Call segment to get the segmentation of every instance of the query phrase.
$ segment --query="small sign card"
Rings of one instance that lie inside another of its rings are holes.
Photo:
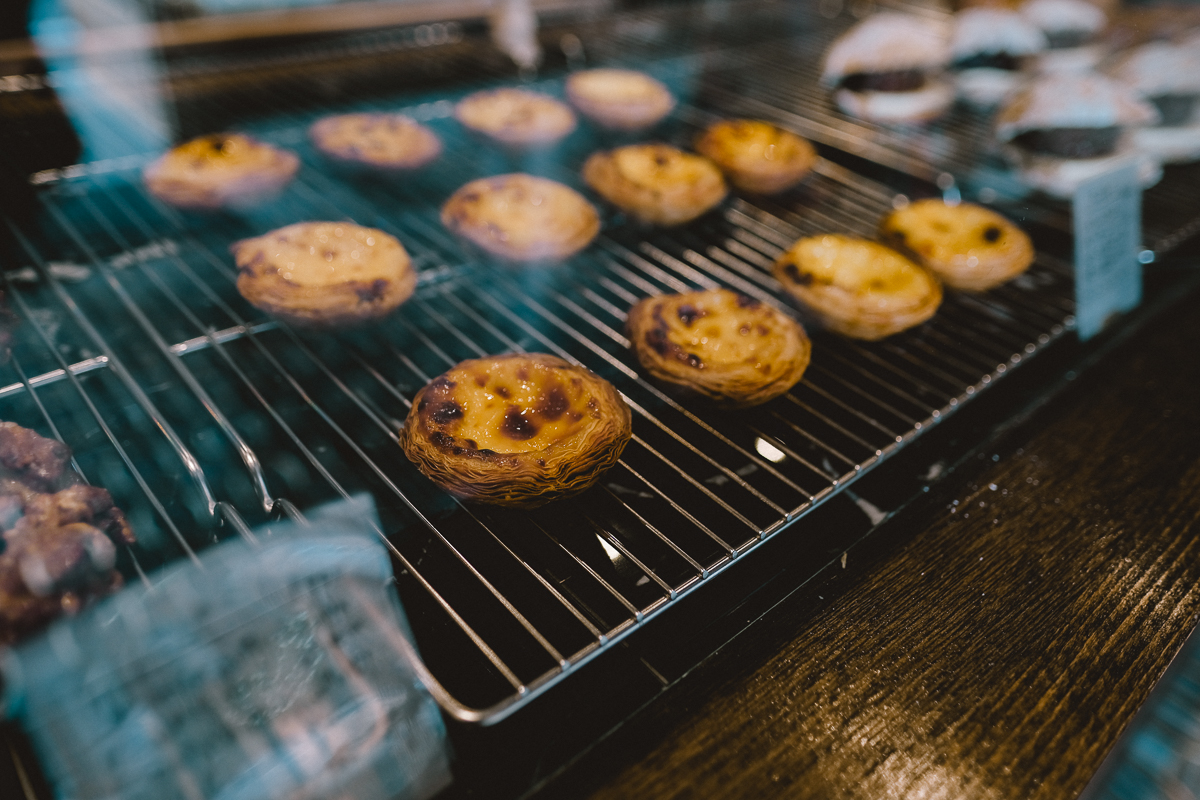
[[[1101,331],[1113,315],[1131,310],[1140,303],[1142,291],[1142,272],[1138,257],[1141,234],[1141,190],[1136,160],[1131,160],[1081,184],[1074,198],[1073,208],[1075,259],[1076,328],[1080,339],[1085,341]]]

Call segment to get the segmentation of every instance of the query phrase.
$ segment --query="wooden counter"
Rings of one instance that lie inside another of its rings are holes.
[[[651,798],[787,797],[792,798],[1056,798],[1077,796],[1195,625],[1200,607],[1200,317],[1193,291],[1084,373],[1030,421],[935,489],[935,512],[917,515],[919,528],[862,573],[795,592],[543,787],[536,797]]]

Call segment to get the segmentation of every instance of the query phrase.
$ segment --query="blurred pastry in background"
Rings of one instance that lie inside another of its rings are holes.
[[[355,325],[383,318],[405,302],[415,290],[417,277],[407,252],[396,238],[382,231],[345,222],[307,222],[290,225],[235,244],[232,249],[239,272],[237,289],[251,304],[275,316],[304,327],[329,328]]]
[[[633,70],[602,68],[573,73],[566,81],[566,94],[571,104],[591,121],[603,127],[623,131],[636,131],[650,127],[665,118],[675,106],[675,99],[665,85],[647,74]]]
[[[1159,112],[1130,88],[1099,74],[1084,72],[1063,72],[1044,75],[1020,90],[1005,103],[996,119],[996,136],[1005,146],[1005,153],[1017,165],[1021,179],[1028,185],[1060,197],[1071,197],[1082,181],[1107,171],[1124,157],[1138,157],[1140,181],[1147,187],[1162,177],[1161,163],[1153,157],[1135,153],[1129,134],[1131,130],[1158,123]]]
[[[1048,48],[1048,39],[1040,29],[1014,10],[998,8],[972,7],[955,14],[951,45],[951,59],[959,96],[976,106],[987,108],[995,105],[1017,87],[1023,78],[1021,70],[1032,56]]]
[[[492,255],[514,262],[555,261],[565,259],[587,246],[599,231],[600,224],[598,212],[583,196],[566,185],[547,179],[519,173],[481,178],[468,183],[455,192],[443,207],[441,218],[447,228]]]
[[[919,122],[939,117],[954,101],[954,88],[943,73],[950,60],[948,23],[896,12],[882,12],[866,18],[837,39],[825,55],[822,82],[834,88],[836,105],[848,114],[879,122]]]
[[[881,238],[898,250],[912,255],[948,286],[969,291],[984,291],[1004,283],[1022,273],[1032,264],[1035,252],[1029,236],[1005,217],[989,209],[969,203],[948,204],[940,199],[921,199],[891,212],[881,221]]]
[[[838,234],[826,234],[798,239],[774,264],[773,274],[792,296],[818,316],[829,329],[846,336],[867,340],[878,340],[924,322],[934,315],[943,297],[941,285],[932,273],[896,251],[876,242]]]
[[[417,169],[436,159],[442,150],[442,143],[435,133],[427,127],[404,115],[392,113],[358,113],[324,117],[311,126],[309,134],[315,148],[326,157],[342,164],[386,171],[403,171]]]
[[[549,95],[516,88],[501,88],[493,90],[477,92],[464,98],[455,106],[455,117],[464,126],[504,144],[518,147],[550,145],[562,139],[576,128],[576,117],[567,105]]]
[[[695,148],[698,153],[710,159],[719,167],[734,186],[744,191],[762,194],[778,193],[800,182],[811,170],[816,160],[816,152],[808,141],[790,132],[763,121],[751,120],[725,120],[711,125],[696,141]]]
[[[710,290],[648,297],[635,304],[628,313],[626,328],[631,345],[643,367],[655,378],[709,398],[724,406],[743,407],[758,405],[785,393],[802,378],[810,359],[811,345],[802,327],[780,311],[750,297],[723,288]]]
[[[690,221],[718,205],[727,194],[727,187],[721,172],[714,163],[701,156],[685,153],[666,144],[648,143],[625,146],[611,151],[594,153],[585,163],[583,169],[584,180],[605,199],[646,222],[662,225],[675,225]]]
[[[1134,147],[1167,162],[1183,162],[1200,159],[1200,41],[1194,46],[1164,42],[1151,42],[1120,54],[1106,65],[1106,73],[1120,83],[1131,88],[1157,108],[1161,118],[1159,124],[1137,128],[1132,135]]]
[[[299,168],[300,162],[294,153],[279,149],[244,134],[223,133],[202,136],[173,148],[143,169],[143,180],[149,192],[165,202],[178,207],[197,210],[215,210],[225,207],[234,208],[251,206],[274,197],[292,180]]]
[[[1101,41],[1101,35],[1108,23],[1108,14],[1097,5],[1086,0],[1026,0],[1019,9],[1023,17],[1043,31],[1048,39],[1049,49],[1038,57],[1037,69],[1044,72],[1080,70],[1092,68],[1104,57],[1105,48]]]
[[[124,582],[116,568],[118,544],[134,544],[135,538],[122,510],[116,507],[108,490],[85,484],[71,468],[72,453],[66,445],[11,422],[0,422],[0,545],[0,646],[7,645],[47,624],[61,614],[78,612],[88,600],[115,592]]]

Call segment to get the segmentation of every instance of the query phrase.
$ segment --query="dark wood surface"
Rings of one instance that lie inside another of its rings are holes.
[[[1077,796],[1193,628],[1200,608],[1200,316],[1193,293],[1086,372],[1029,423],[940,489],[934,512],[917,515],[919,527],[894,552],[854,575],[796,592],[543,787],[537,797],[654,798],[796,797],[1053,798]]]

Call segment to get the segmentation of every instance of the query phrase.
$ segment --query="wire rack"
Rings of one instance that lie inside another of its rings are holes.
[[[983,296],[951,292],[932,321],[879,343],[860,343],[815,331],[812,364],[799,386],[749,415],[678,399],[644,377],[623,333],[625,309],[648,295],[726,285],[798,316],[770,274],[769,265],[796,237],[834,231],[869,236],[900,193],[885,170],[870,176],[822,158],[805,184],[771,200],[733,197],[707,216],[676,230],[647,229],[608,211],[597,243],[561,268],[519,270],[484,263],[441,228],[437,209],[454,189],[475,177],[523,168],[583,189],[577,170],[588,153],[613,141],[582,129],[549,155],[499,151],[466,136],[450,117],[453,98],[497,80],[481,74],[452,94],[354,97],[315,112],[301,91],[260,96],[249,82],[237,89],[263,112],[240,127],[302,155],[300,175],[279,200],[241,216],[181,214],[146,194],[136,174],[142,156],[43,177],[33,222],[3,221],[12,237],[4,256],[9,297],[22,322],[9,364],[0,367],[0,416],[69,443],[82,476],[109,489],[130,517],[140,542],[122,554],[121,567],[135,579],[152,581],[154,567],[195,554],[214,540],[328,500],[368,491],[375,499],[429,683],[444,710],[462,721],[490,723],[506,717],[688,595],[948,415],[1073,326],[1073,288],[1066,254],[1046,243],[1028,274]],[[547,351],[590,368],[616,385],[634,411],[633,440],[617,465],[588,493],[529,513],[465,504],[437,490],[401,455],[396,436],[417,389],[461,359],[508,351]],[[311,334],[266,318],[237,294],[230,243],[302,219],[348,219],[388,231],[403,240],[421,274],[418,291],[401,312],[368,330]],[[659,136],[686,145],[702,125],[762,101],[762,114],[848,152],[874,145],[815,130],[833,112],[814,108],[807,124],[790,124],[808,111],[774,93],[796,90],[785,66],[763,68],[763,97],[730,88],[729,76],[764,53],[713,35],[640,64],[669,84],[685,102]],[[305,143],[306,126],[321,114],[352,109],[402,110],[434,126],[447,147],[436,168],[403,182],[334,173]],[[777,4],[761,4],[779,48],[811,63],[818,55],[803,19]],[[607,29],[593,37],[636,59],[637,46]],[[562,96],[561,76],[538,82],[537,88]],[[678,10],[628,17],[657,24]],[[887,144],[912,159],[911,139]],[[904,190],[936,191],[933,185],[907,180]],[[978,136],[978,126],[945,135]]]

